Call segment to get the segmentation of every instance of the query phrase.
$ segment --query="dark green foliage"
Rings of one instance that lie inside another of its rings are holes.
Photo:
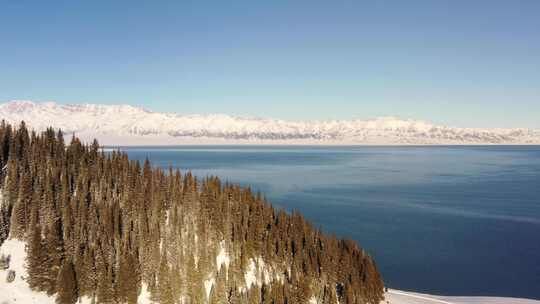
[[[153,168],[147,159],[142,165],[121,152],[102,153],[97,142],[85,146],[74,136],[66,146],[62,133],[49,129],[41,134],[29,133],[24,124],[15,129],[3,122],[0,126],[0,163],[5,169],[0,172],[3,196],[0,211],[0,243],[9,236],[27,241],[28,282],[31,288],[57,295],[57,303],[74,303],[78,297],[87,296],[100,303],[136,303],[143,284],[151,293],[151,298],[161,303],[210,303],[214,304],[247,303],[279,304],[308,303],[313,297],[322,303],[365,303],[379,303],[383,293],[383,282],[372,259],[352,241],[339,240],[314,228],[298,213],[288,214],[282,210],[276,210],[259,194],[253,194],[250,189],[231,184],[224,184],[216,177],[198,179],[189,173],[182,175],[178,170]],[[256,283],[246,287],[248,271]],[[227,260],[216,261],[216,256],[225,251]]]

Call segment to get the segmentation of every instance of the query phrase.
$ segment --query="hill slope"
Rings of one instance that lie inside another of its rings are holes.
[[[0,270],[0,303],[9,304],[23,303],[28,304],[54,304],[56,299],[52,296],[48,296],[43,292],[32,291],[24,279],[27,275],[24,263],[26,259],[25,243],[17,240],[6,240],[0,247],[0,255],[8,256],[12,257],[11,265],[9,269],[16,271],[17,276],[13,282],[9,283],[2,279],[6,275],[8,270],[4,271]],[[415,293],[396,290],[389,290],[385,295],[385,300],[380,303],[401,304],[540,304],[540,301],[536,300],[496,297],[446,297]],[[145,286],[137,299],[137,304],[152,304],[150,296]],[[84,304],[91,304],[91,299],[87,297],[83,297],[79,303]]]
[[[184,303],[203,304],[253,304],[257,303],[336,304],[376,304],[382,299],[383,281],[372,258],[354,242],[327,235],[314,227],[299,214],[274,209],[262,195],[254,193],[248,188],[222,182],[216,177],[199,178],[171,169],[166,172],[147,161],[143,164],[129,159],[127,154],[120,152],[102,153],[98,144],[84,145],[75,137],[66,145],[62,134],[50,128],[38,135],[29,131],[23,122],[17,129],[3,123],[0,127],[0,239],[0,245],[16,249],[11,259],[16,283],[22,274],[30,288],[55,297],[58,304],[73,304],[81,298],[88,298],[99,303],[137,303],[141,294],[149,293],[152,301],[164,304]],[[22,257],[22,244],[26,244],[26,257]],[[0,266],[10,263],[0,256]]]

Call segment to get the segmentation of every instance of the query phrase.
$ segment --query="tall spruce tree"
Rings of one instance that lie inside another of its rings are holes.
[[[73,265],[72,261],[68,259],[65,259],[62,264],[59,270],[56,286],[57,286],[56,304],[73,304],[77,302],[78,294],[77,282]]]

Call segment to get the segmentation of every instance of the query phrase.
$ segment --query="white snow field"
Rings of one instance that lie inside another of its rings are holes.
[[[385,301],[381,303],[398,304],[540,304],[540,300],[523,299],[503,297],[486,297],[476,296],[472,297],[462,296],[440,296],[432,295],[389,289],[387,293],[385,293]]]
[[[55,296],[49,297],[45,293],[32,291],[28,286],[25,280],[26,276],[25,262],[26,254],[25,243],[17,240],[9,239],[4,242],[0,248],[0,255],[10,256],[9,269],[0,270],[0,304],[55,304]],[[518,299],[514,298],[486,297],[449,297],[429,295],[411,292],[407,292],[396,290],[390,290],[385,294],[386,300],[381,303],[400,304],[505,304],[540,304],[539,300]],[[148,304],[152,303],[149,299],[149,295],[144,285],[138,300],[139,304]],[[8,283],[6,279],[9,270],[15,271],[16,275],[14,282]],[[220,262],[221,260],[225,266],[228,258],[225,253],[220,253],[217,258]],[[91,300],[87,298],[83,298],[77,303],[86,304],[90,304]],[[316,304],[316,301],[310,301],[311,303]]]
[[[208,115],[182,115],[174,113],[159,113],[127,105],[99,105],[93,104],[67,105],[50,102],[38,103],[30,101],[11,101],[0,105],[0,118],[18,125],[22,119],[31,127],[39,131],[51,126],[62,129],[67,134],[74,133],[84,141],[89,141],[96,137],[103,145],[160,145],[183,144],[363,144],[399,145],[422,144],[540,144],[540,130],[518,128],[512,129],[500,129],[457,128],[433,124],[429,122],[388,117],[365,120],[293,121],[257,118],[241,118],[218,114]]]
[[[15,240],[11,240],[7,239],[2,245],[0,249],[0,256],[10,256],[9,269],[5,270],[0,270],[0,303],[10,303],[55,303],[55,297],[50,297],[45,293],[35,292],[31,290],[24,279],[27,275],[25,265],[24,267],[26,254],[25,249],[25,243]],[[16,276],[14,282],[8,283],[6,279],[9,270],[15,271]]]

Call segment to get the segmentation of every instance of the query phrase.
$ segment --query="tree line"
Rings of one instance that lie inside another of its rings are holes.
[[[129,159],[127,154],[119,151],[102,152],[98,143],[84,144],[74,135],[66,145],[62,132],[50,128],[40,133],[28,129],[24,122],[14,127],[2,121],[0,128],[0,179],[2,187],[2,202],[0,210],[0,244],[9,237],[25,241],[27,245],[27,282],[32,289],[54,295],[58,304],[72,304],[82,297],[88,297],[95,303],[136,303],[142,288],[148,291],[153,301],[164,304],[243,303],[285,304],[308,303],[314,300],[318,303],[379,303],[383,298],[383,281],[372,258],[353,241],[340,239],[322,233],[296,212],[290,213],[274,209],[261,194],[235,184],[224,183],[217,177],[197,178],[189,172],[182,174],[178,169],[153,167],[148,160],[141,162]]]

